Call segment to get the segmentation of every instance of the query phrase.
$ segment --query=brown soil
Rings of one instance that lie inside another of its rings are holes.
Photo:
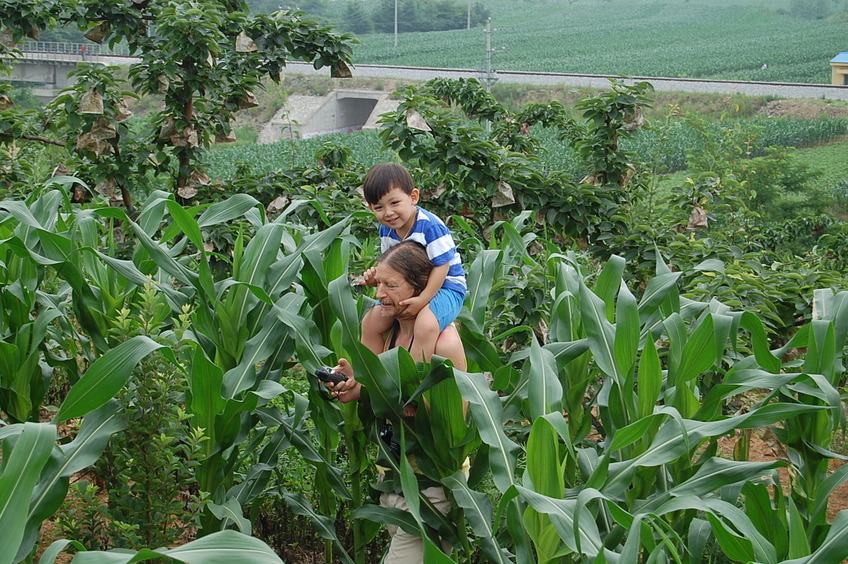
[[[848,103],[843,102],[812,99],[794,100],[796,99],[787,99],[783,100],[775,100],[767,103],[764,107],[760,109],[760,114],[770,117],[777,117],[786,116],[800,118],[812,119],[822,117],[839,118],[837,117],[848,118]]]
[[[777,460],[788,460],[785,448],[777,439],[769,428],[762,428],[751,431],[748,460],[754,462],[767,462]],[[839,511],[848,508],[848,483],[844,483],[830,494],[828,501],[828,521],[832,520]],[[737,431],[734,437],[720,439],[719,444],[723,457],[732,458],[734,448],[741,437],[741,432]],[[790,480],[787,468],[779,468],[778,472],[784,493],[788,495]],[[829,470],[831,474],[840,467],[844,462],[835,459],[831,461]]]

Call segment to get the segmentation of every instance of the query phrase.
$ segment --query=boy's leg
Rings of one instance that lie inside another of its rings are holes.
[[[423,358],[426,362],[430,361],[435,349],[439,335],[452,321],[456,319],[462,308],[464,296],[454,291],[442,287],[429,303],[427,307],[421,310],[417,316],[414,328],[414,340],[411,354],[417,362]]]
[[[373,352],[376,354],[383,352],[384,344],[384,333],[389,330],[393,322],[393,318],[383,317],[379,307],[372,307],[363,318],[361,325],[361,342]]]
[[[410,352],[413,358],[417,362],[430,362],[431,358],[434,353],[437,339],[441,330],[438,320],[429,305],[421,310],[416,317],[414,328],[414,339]]]

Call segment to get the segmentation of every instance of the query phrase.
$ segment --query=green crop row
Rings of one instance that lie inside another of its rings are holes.
[[[350,133],[338,133],[297,140],[285,140],[270,144],[221,146],[216,147],[206,155],[205,160],[212,178],[225,179],[235,178],[240,167],[245,167],[254,174],[263,174],[279,170],[313,166],[316,164],[315,153],[324,144],[331,143],[350,149],[356,162],[368,166],[393,158],[391,154],[382,150],[380,141],[373,129]]]
[[[816,83],[830,83],[830,59],[845,48],[846,24],[835,21],[798,19],[773,8],[764,8],[761,3],[727,3],[696,0],[686,2],[630,0],[624,5],[623,0],[566,2],[561,0],[545,3],[511,2],[488,2],[494,29],[490,43],[497,51],[493,62],[495,69],[642,76],[663,76]],[[403,34],[396,48],[392,34],[364,35],[353,53],[355,62],[361,64],[400,64],[432,67],[477,68],[485,58],[485,35],[479,28],[459,31]]]

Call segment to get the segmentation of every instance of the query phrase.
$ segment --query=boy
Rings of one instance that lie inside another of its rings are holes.
[[[407,239],[416,241],[422,244],[434,266],[426,286],[420,295],[402,301],[400,305],[406,306],[405,314],[416,317],[413,341],[409,349],[414,360],[429,362],[433,354],[438,336],[458,315],[462,307],[467,287],[460,257],[449,230],[442,220],[418,206],[419,194],[408,171],[401,164],[381,163],[371,168],[365,178],[363,189],[365,199],[380,224],[381,252]],[[380,308],[374,307],[364,316],[362,324],[362,342],[374,350],[383,350],[383,335],[391,326],[393,319],[382,317]],[[375,286],[374,269],[369,269],[364,276],[364,284]]]

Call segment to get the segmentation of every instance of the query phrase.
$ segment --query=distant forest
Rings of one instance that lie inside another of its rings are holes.
[[[269,13],[280,9],[295,8],[314,16],[342,31],[358,34],[381,33],[393,33],[395,18],[395,0],[302,0],[294,4],[282,2],[278,0],[247,0],[251,10],[256,13]],[[466,28],[469,24],[473,27],[484,24],[490,16],[490,10],[479,2],[457,2],[453,0],[404,0],[397,3],[397,24],[399,33],[433,31],[443,31]]]
[[[269,13],[282,9],[296,8],[339,30],[358,34],[394,33],[394,12],[395,0],[302,0],[295,2],[288,0],[246,0],[250,10],[255,13]],[[490,9],[480,2],[445,0],[403,0],[398,2],[398,33],[421,31],[443,31],[468,27],[470,7],[470,26],[476,27],[484,24],[491,14]],[[790,0],[787,12],[793,16],[804,19],[821,19],[834,18],[843,21],[848,20],[848,0]],[[84,42],[83,33],[73,26],[42,31],[41,41]]]
[[[298,9],[328,25],[332,25],[340,31],[361,34],[394,32],[394,0],[303,0],[293,3],[289,0],[246,0],[252,13],[270,13],[283,9]],[[457,2],[453,0],[403,0],[398,2],[398,32],[441,31],[467,28],[470,8],[470,27],[482,26],[490,16],[490,10],[479,2]],[[76,43],[86,42],[82,32],[72,26],[42,31],[40,40]]]

